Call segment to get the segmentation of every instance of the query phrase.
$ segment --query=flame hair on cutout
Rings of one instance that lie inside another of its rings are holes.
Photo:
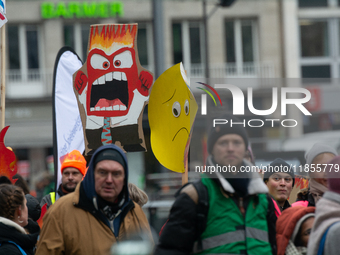
[[[133,48],[137,32],[137,24],[114,24],[112,25],[95,25],[91,26],[90,37],[89,47],[89,51],[94,48],[98,48],[105,51],[109,50],[114,47],[114,45],[118,46],[129,47]],[[101,32],[98,31],[102,28]]]

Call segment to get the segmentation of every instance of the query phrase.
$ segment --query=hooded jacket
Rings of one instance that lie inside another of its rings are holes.
[[[317,255],[319,246],[324,233],[330,227],[325,243],[324,254],[339,254],[339,250],[340,248],[338,240],[339,228],[340,224],[336,224],[330,228],[332,224],[340,222],[340,195],[337,193],[331,191],[327,191],[319,201],[316,206],[315,219],[311,234],[309,239],[308,246],[308,254],[313,255]],[[336,241],[330,242],[332,237],[336,239]],[[330,252],[335,250],[335,253]]]
[[[13,242],[20,246],[28,255],[34,254],[33,250],[37,241],[38,235],[39,235],[39,231],[35,233],[31,234],[27,234],[24,229],[16,223],[4,217],[0,217],[0,244],[1,242],[0,250],[0,254],[13,255],[20,255],[22,254],[18,247],[8,241]]]
[[[298,232],[302,224],[299,220],[308,214],[315,212],[315,207],[305,207],[300,206],[296,207],[291,207],[283,211],[281,215],[278,219],[276,223],[276,228],[277,250],[277,255],[285,255],[287,246],[290,239],[294,243]]]
[[[75,191],[58,199],[54,205],[48,210],[44,218],[44,223],[41,234],[36,255],[55,254],[71,254],[76,255],[109,254],[110,248],[115,242],[130,238],[143,232],[152,240],[149,224],[145,215],[140,206],[129,199],[129,193],[127,185],[128,181],[128,170],[126,157],[122,151],[115,145],[107,145],[99,148],[93,155],[89,165],[87,173],[83,181],[78,184]],[[122,191],[124,195],[124,200],[119,201],[119,209],[112,222],[105,216],[98,204],[98,194],[95,192],[94,161],[98,152],[109,148],[118,151],[122,156],[126,164],[124,185]]]

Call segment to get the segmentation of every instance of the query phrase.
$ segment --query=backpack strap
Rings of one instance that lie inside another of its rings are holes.
[[[198,237],[197,242],[197,248],[198,250],[202,250],[202,242],[201,235],[204,231],[206,227],[207,221],[207,216],[209,207],[209,203],[208,192],[206,187],[202,182],[201,180],[198,180],[192,183],[196,190],[198,194],[197,215],[197,231]]]
[[[12,241],[6,241],[1,243],[0,242],[0,246],[4,243],[10,243],[14,245],[19,249],[22,254],[23,255],[27,255],[27,254],[19,245]]]
[[[340,222],[336,222],[332,224],[326,229],[326,231],[324,233],[320,242],[319,248],[317,254],[318,255],[323,255],[324,253],[324,249],[327,235],[330,228],[337,223],[338,223]]]

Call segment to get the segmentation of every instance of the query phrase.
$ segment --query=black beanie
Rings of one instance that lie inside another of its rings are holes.
[[[290,175],[292,177],[293,181],[292,187],[294,187],[295,180],[294,167],[288,164],[287,162],[280,158],[277,158],[267,167],[265,172],[264,175],[264,182],[266,182],[271,175],[275,173],[281,172],[282,173],[286,173]]]
[[[31,195],[30,194],[26,194],[25,196],[27,201],[28,215],[33,221],[37,221],[40,217],[41,213],[41,207],[37,199]]]
[[[117,162],[121,164],[126,171],[126,164],[124,159],[121,154],[117,151],[113,149],[104,149],[97,154],[95,159],[94,160],[94,165],[95,165],[99,162],[103,160],[112,160]]]
[[[240,136],[241,136],[244,141],[246,149],[248,146],[248,136],[246,130],[243,125],[244,124],[234,124],[231,126],[230,120],[228,119],[227,118],[228,122],[227,124],[218,124],[210,130],[208,137],[208,153],[211,154],[214,146],[216,142],[221,136],[229,134],[236,134]],[[233,117],[232,122],[233,120],[233,123],[237,122],[238,123],[240,122],[240,120]]]

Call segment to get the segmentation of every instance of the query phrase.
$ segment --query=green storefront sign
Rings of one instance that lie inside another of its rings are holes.
[[[115,1],[113,2],[101,1],[99,2],[60,2],[56,3],[48,2],[43,2],[41,5],[41,15],[43,19],[47,19],[63,17],[64,18],[106,18],[119,16],[121,17],[124,15],[123,4],[122,2]]]

